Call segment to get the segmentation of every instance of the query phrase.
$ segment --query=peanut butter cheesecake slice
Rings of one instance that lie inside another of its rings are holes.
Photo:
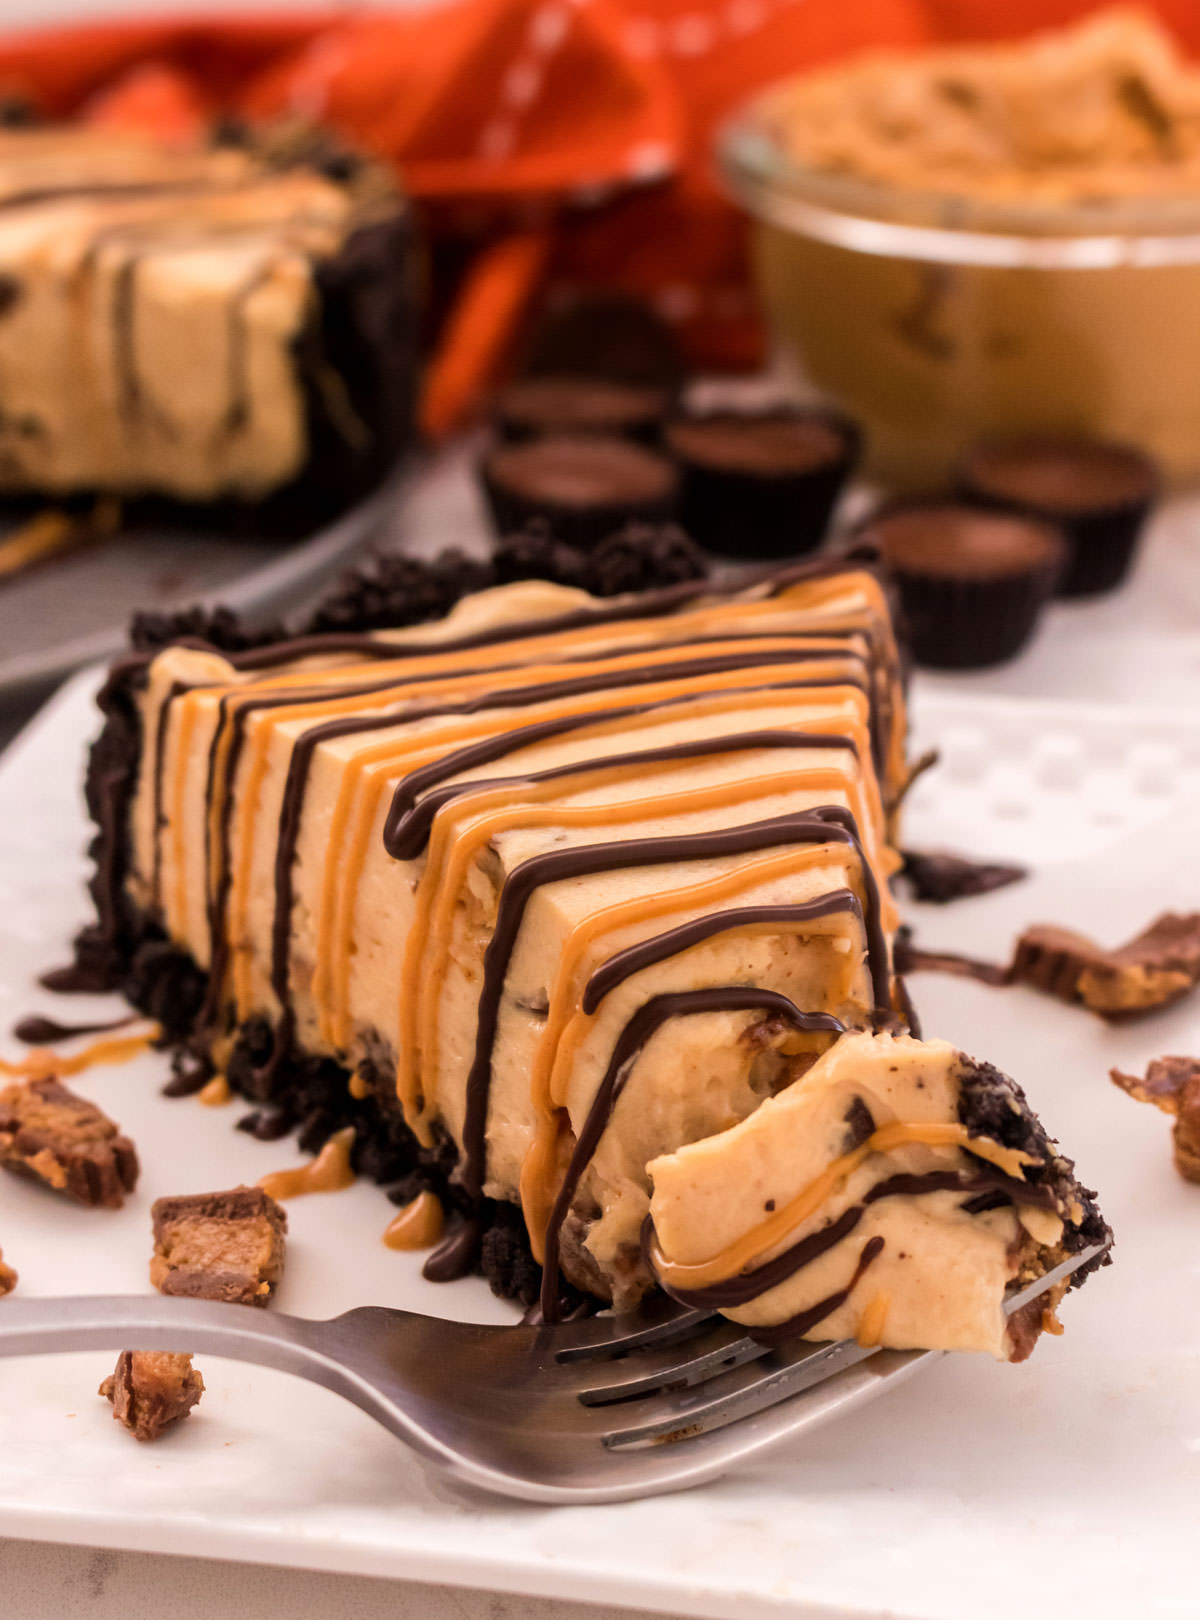
[[[660,1281],[643,1245],[653,1163],[751,1127],[774,1097],[790,1098],[836,1035],[896,1028],[906,1004],[893,974],[894,820],[906,780],[904,699],[886,598],[869,568],[831,557],[723,593],[699,582],[607,601],[543,582],[512,585],[467,596],[444,620],[401,633],[345,631],[226,653],[193,638],[122,662],[101,697],[109,721],[93,755],[89,799],[98,823],[97,924],[81,937],[81,960],[122,978],[139,1006],[153,1007],[196,1074],[218,1073],[260,1106],[247,1127],[271,1135],[297,1122],[308,1149],[352,1124],[355,1166],[390,1182],[406,1207],[422,1190],[438,1195],[451,1219],[426,1274],[446,1278],[478,1264],[496,1287],[555,1317],[572,1289],[627,1309]]]
[[[645,1233],[645,1251],[658,1281],[679,1300],[721,1310],[766,1340],[858,1338],[860,1343],[903,1349],[983,1350],[1005,1360],[1024,1360],[1044,1326],[1055,1332],[1054,1308],[1070,1284],[1065,1281],[1027,1307],[1006,1315],[1005,1300],[1069,1256],[1109,1237],[1092,1195],[1082,1187],[1012,1081],[942,1042],[887,1034],[847,1033],[836,1040],[808,1071],[736,1127],[651,1162],[654,1192]]]
[[[62,495],[83,491],[166,496],[189,504],[228,499],[254,503],[302,485],[307,505],[344,501],[379,478],[408,437],[416,346],[411,229],[407,206],[382,168],[298,134],[250,138],[238,145],[164,146],[138,136],[68,127],[0,130],[0,493]]]

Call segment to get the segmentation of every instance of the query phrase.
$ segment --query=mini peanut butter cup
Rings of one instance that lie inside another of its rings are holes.
[[[832,412],[816,409],[775,409],[758,413],[720,412],[679,418],[667,425],[664,436],[666,447],[677,459],[682,471],[681,520],[686,531],[709,550],[733,557],[789,557],[813,551],[825,537],[836,502],[858,457],[861,436],[853,423]]]
[[[494,420],[498,435],[509,443],[562,434],[605,434],[621,436],[654,445],[673,396],[668,388],[582,375],[524,377],[501,390],[495,401]]]
[[[668,458],[618,438],[595,435],[544,438],[496,448],[483,459],[480,475],[495,527],[502,536],[520,529],[535,519],[542,519],[556,539],[588,550],[632,521],[659,522],[674,516],[678,498],[679,474]]]
[[[1066,539],[1069,554],[1057,594],[1070,597],[1100,594],[1118,586],[1130,570],[1144,523],[1160,491],[1160,474],[1154,461],[1136,446],[1080,436],[1041,435],[979,443],[963,458],[957,470],[956,489],[968,501],[1057,524]]]
[[[915,660],[922,665],[951,669],[984,668],[1014,658],[1029,639],[1045,604],[1053,592],[1068,549],[1054,525],[1016,515],[988,511],[947,499],[905,503],[879,511],[860,532],[879,547],[897,582]]]

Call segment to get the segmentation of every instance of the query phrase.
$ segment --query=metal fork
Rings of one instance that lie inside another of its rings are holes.
[[[819,1344],[801,1341],[768,1350],[726,1319],[656,1298],[631,1317],[604,1317],[556,1328],[463,1324],[380,1307],[360,1308],[323,1322],[210,1302],[155,1295],[5,1301],[0,1308],[0,1357],[104,1348],[188,1349],[266,1366],[308,1379],[349,1399],[430,1461],[467,1484],[507,1496],[547,1503],[595,1503],[642,1497],[695,1485],[882,1392],[940,1354],[863,1348],[853,1341]],[[1096,1245],[1064,1262],[1006,1303],[1009,1314],[1102,1252]]]

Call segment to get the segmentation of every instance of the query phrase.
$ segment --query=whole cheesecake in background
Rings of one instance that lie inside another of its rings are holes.
[[[194,634],[118,663],[100,700],[107,719],[89,770],[89,804],[97,821],[96,920],[80,951],[167,1023],[167,1037],[258,1105],[267,1133],[296,1122],[307,1149],[352,1126],[355,1167],[391,1184],[400,1203],[431,1191],[450,1218],[425,1274],[439,1281],[473,1268],[552,1320],[580,1293],[627,1310],[656,1285],[731,1313],[771,1339],[849,1332],[866,1344],[980,1349],[1011,1360],[1028,1353],[1065,1283],[1029,1311],[1008,1309],[1023,1287],[1107,1236],[1099,1212],[1012,1082],[945,1045],[904,1034],[908,1005],[893,964],[896,813],[909,775],[901,666],[883,588],[862,564],[829,557],[723,590],[699,579],[604,600],[536,579],[467,594],[443,617],[411,629],[365,631],[343,617],[336,632],[223,652]]]
[[[92,128],[0,129],[0,493],[54,496],[100,491],[205,504],[225,499],[256,504],[295,490],[308,517],[344,504],[379,480],[411,436],[417,344],[412,230],[408,208],[386,171],[307,134],[279,132],[182,149]]]

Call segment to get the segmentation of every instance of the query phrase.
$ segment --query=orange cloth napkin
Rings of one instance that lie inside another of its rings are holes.
[[[28,94],[46,113],[184,137],[220,111],[267,117],[291,113],[328,122],[354,141],[394,162],[435,241],[467,264],[428,367],[423,417],[428,432],[441,433],[466,419],[503,363],[534,294],[559,287],[616,286],[647,297],[672,323],[700,366],[749,366],[759,358],[761,341],[746,268],[744,222],[720,191],[710,161],[713,132],[739,102],[769,81],[872,45],[916,46],[932,39],[1018,33],[1093,10],[1097,0],[452,0],[429,9],[85,25],[0,39],[0,89]],[[1193,0],[1160,0],[1159,9],[1189,42],[1200,45],[1200,9]]]

